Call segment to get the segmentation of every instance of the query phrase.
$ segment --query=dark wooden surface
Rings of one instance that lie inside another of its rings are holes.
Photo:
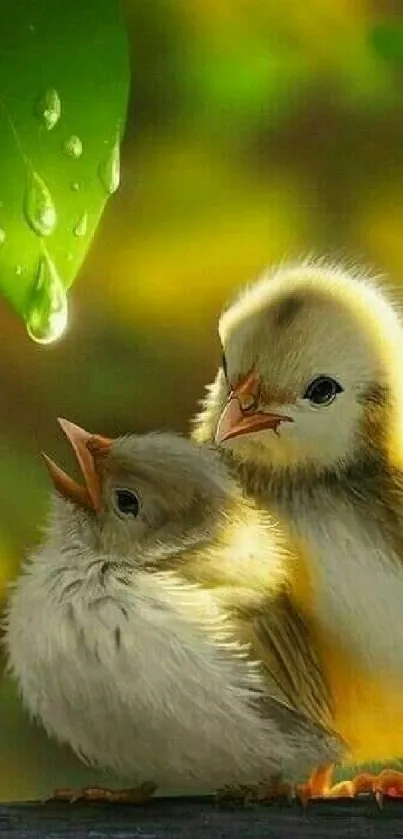
[[[209,798],[191,799],[175,799],[156,799],[144,806],[138,807],[116,804],[80,804],[27,802],[0,805],[0,837],[11,839],[82,839],[186,839],[273,839],[403,839],[403,800],[386,800],[382,811],[371,798],[352,801],[312,802],[304,813],[298,804],[258,805],[234,809],[218,807]]]

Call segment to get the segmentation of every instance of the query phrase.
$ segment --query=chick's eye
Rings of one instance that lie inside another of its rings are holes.
[[[308,399],[313,405],[321,406],[330,404],[343,389],[337,381],[329,377],[324,376],[320,376],[311,382],[304,394],[304,398]]]
[[[222,366],[224,374],[226,379],[228,378],[227,363],[226,357],[224,352],[222,352]]]
[[[119,489],[115,491],[115,500],[116,506],[120,513],[127,515],[132,515],[135,517],[138,515],[140,506],[139,500],[136,494],[130,490],[124,489]]]

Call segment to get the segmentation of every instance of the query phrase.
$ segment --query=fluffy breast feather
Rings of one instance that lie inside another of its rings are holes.
[[[296,489],[288,493],[275,492],[269,484],[264,489],[255,483],[253,490],[267,506],[274,510],[289,532],[291,540],[301,547],[296,560],[288,566],[297,599],[306,612],[322,626],[324,630],[332,633],[369,669],[385,673],[395,680],[403,677],[403,623],[401,619],[403,596],[403,562],[398,547],[402,546],[398,519],[388,507],[387,497],[379,498],[378,509],[358,496],[355,504],[349,493],[334,492],[323,486],[309,492]],[[354,488],[350,485],[349,490],[354,497]]]
[[[252,706],[251,697],[261,690],[258,673],[227,635],[225,625],[207,592],[200,593],[198,587],[183,586],[171,575],[138,574],[130,587],[122,577],[101,573],[102,558],[93,564],[84,582],[77,573],[77,565],[67,555],[65,567],[45,553],[28,564],[12,593],[7,623],[7,643],[11,670],[17,678],[24,702],[33,715],[40,718],[49,733],[68,744],[84,759],[142,780],[152,780],[161,786],[216,787],[228,783],[253,783],[296,759],[296,751],[287,735],[268,719],[263,720]],[[316,744],[301,757],[301,768],[314,763],[321,748]]]

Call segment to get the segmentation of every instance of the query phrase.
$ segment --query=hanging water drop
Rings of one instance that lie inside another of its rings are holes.
[[[86,235],[88,223],[88,216],[86,212],[84,213],[76,225],[73,230],[75,237],[82,237]]]
[[[77,159],[81,157],[83,150],[83,144],[81,139],[77,135],[73,135],[67,140],[66,140],[63,146],[64,151],[67,156]]]
[[[22,274],[22,266],[18,264],[15,269],[15,272],[17,276],[21,276]]]
[[[44,124],[47,130],[52,130],[59,121],[61,114],[61,101],[57,91],[53,89],[49,89],[42,95],[38,99],[35,105],[35,111],[36,115]]]
[[[56,212],[50,191],[41,177],[35,171],[28,172],[24,209],[26,219],[32,230],[39,236],[47,236],[51,235],[56,225],[57,219]]]
[[[71,186],[72,191],[78,192],[80,189],[80,187],[78,183],[77,182],[73,182],[72,181]]]
[[[2,246],[5,242],[7,237],[4,229],[0,228],[0,246]]]
[[[109,151],[106,157],[100,163],[98,171],[100,179],[107,195],[111,195],[117,191],[120,183],[120,147],[119,136],[118,134],[116,140],[113,146]]]
[[[36,275],[30,298],[28,304],[25,318],[27,331],[32,340],[38,343],[45,344],[51,343],[61,336],[65,330],[67,324],[68,312],[66,293],[55,266],[47,254],[43,253],[39,259]]]

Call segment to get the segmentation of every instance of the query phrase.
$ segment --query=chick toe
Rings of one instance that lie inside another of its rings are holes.
[[[293,797],[294,790],[292,785],[283,781],[276,777],[260,784],[248,786],[244,785],[234,786],[227,786],[217,791],[216,796],[216,803],[219,805],[247,806],[254,803],[262,803],[284,799],[291,801]]]
[[[379,805],[382,806],[384,796],[395,798],[403,798],[403,772],[392,769],[385,768],[378,775],[373,777],[372,782],[372,790]]]
[[[139,805],[146,803],[152,798],[156,790],[156,786],[151,782],[144,782],[139,787],[117,790],[100,787],[86,787],[81,789],[65,788],[56,790],[50,800],[53,801],[66,801],[70,803],[74,803],[78,801],[118,803],[134,804]]]

